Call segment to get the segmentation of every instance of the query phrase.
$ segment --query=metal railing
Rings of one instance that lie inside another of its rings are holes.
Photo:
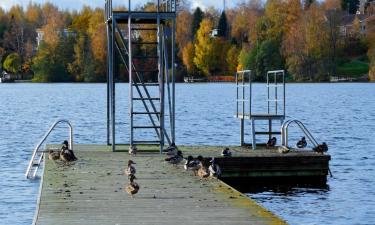
[[[62,119],[57,121],[56,121],[45,134],[44,136],[35,148],[34,148],[32,156],[29,163],[26,171],[25,176],[28,179],[34,179],[43,159],[43,155],[44,151],[39,151],[40,148],[45,141],[58,124],[63,123],[64,123],[68,124],[69,128],[69,149],[73,149],[73,128],[71,124],[68,120]],[[35,159],[38,158],[37,162]]]
[[[286,148],[290,148],[288,146],[288,130],[289,126],[293,123],[297,124],[297,125],[302,131],[314,146],[315,147],[319,146],[318,145],[318,143],[316,140],[309,131],[306,127],[301,121],[297,120],[288,120],[283,123],[281,129],[281,145]]]

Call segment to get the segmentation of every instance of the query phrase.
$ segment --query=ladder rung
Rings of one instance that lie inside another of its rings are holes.
[[[134,84],[132,85],[135,86],[137,85],[138,86],[159,86],[159,83],[142,83],[144,84],[140,83],[136,83]]]
[[[133,129],[151,129],[160,128],[160,126],[133,126]]]
[[[132,72],[139,72],[143,73],[150,72],[159,72],[159,70],[132,70]]]
[[[134,144],[141,144],[139,145],[146,144],[160,144],[160,141],[158,140],[154,140],[156,141],[133,141]]]
[[[132,112],[132,114],[137,114],[146,115],[150,114],[157,115],[161,113],[159,112]]]
[[[256,135],[264,135],[277,134],[281,134],[281,132],[280,132],[274,131],[276,132],[255,132]]]
[[[132,30],[137,30],[150,31],[157,31],[157,28],[143,28],[139,27],[141,28],[132,28]]]
[[[136,101],[141,100],[160,100],[160,98],[133,98],[133,100],[138,100]]]
[[[139,45],[156,45],[159,43],[157,42],[132,42],[132,44]]]
[[[133,59],[156,59],[159,57],[157,56],[133,56]]]

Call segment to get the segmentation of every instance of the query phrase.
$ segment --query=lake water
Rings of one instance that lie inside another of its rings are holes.
[[[292,188],[285,191],[265,190],[259,193],[249,193],[251,197],[287,221],[292,224],[375,224],[375,178],[374,174],[375,164],[375,84],[287,84],[287,118],[296,118],[302,120],[318,140],[327,142],[332,159],[330,166],[334,177],[328,179],[329,189]],[[106,93],[105,84],[0,84],[0,156],[1,160],[0,179],[1,194],[0,203],[0,224],[30,224],[33,218],[39,185],[39,181],[29,181],[24,179],[24,173],[33,148],[53,122],[59,118],[66,118],[73,122],[75,130],[74,138],[76,143],[106,143]],[[177,92],[176,122],[177,143],[191,145],[205,144],[214,145],[236,145],[239,141],[239,122],[233,117],[235,110],[235,84],[220,83],[218,84],[178,84],[176,88]],[[117,86],[119,102],[117,106],[118,120],[119,132],[117,136],[119,142],[128,142],[127,101],[127,84],[121,84]],[[47,140],[48,143],[58,143],[65,139],[66,129],[60,129]],[[258,83],[254,91],[264,90]],[[293,132],[292,137],[297,138],[302,134]],[[258,105],[264,105],[261,100]]]

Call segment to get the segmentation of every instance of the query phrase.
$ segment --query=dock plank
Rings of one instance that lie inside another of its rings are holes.
[[[247,224],[285,224],[285,222],[244,195],[217,179],[202,180],[191,173],[183,170],[182,166],[176,167],[167,164],[163,161],[163,157],[155,153],[143,153],[133,157],[124,152],[112,153],[107,146],[77,145],[75,149],[78,161],[70,165],[66,165],[46,159],[38,209],[35,220],[36,224],[154,224]],[[141,187],[140,191],[133,199],[124,191],[124,187],[127,183],[127,177],[122,173],[129,157],[136,162],[138,183]],[[191,150],[193,154],[202,153],[201,149]],[[205,153],[207,157],[211,154],[207,152]]]

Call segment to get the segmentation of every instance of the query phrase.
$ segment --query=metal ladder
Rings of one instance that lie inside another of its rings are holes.
[[[44,136],[34,149],[33,152],[32,156],[30,160],[26,171],[25,176],[28,179],[34,179],[36,176],[38,170],[43,160],[44,155],[45,151],[39,151],[39,150],[41,146],[45,141],[58,124],[63,123],[64,123],[68,124],[69,128],[69,149],[73,149],[73,128],[71,124],[68,120],[61,119],[56,121],[45,134]]]
[[[169,73],[168,56],[168,50],[165,41],[165,31],[161,28],[146,28],[130,26],[128,32],[136,31],[138,30],[157,31],[157,42],[144,42],[134,41],[131,37],[133,36],[128,34],[128,38],[124,38],[123,34],[119,27],[115,24],[115,46],[119,53],[120,57],[124,64],[130,75],[132,84],[129,89],[130,111],[130,126],[131,130],[130,145],[143,144],[159,144],[162,150],[165,138],[170,145],[172,142],[164,126],[164,108],[165,82],[167,85],[168,103],[169,109],[169,114],[172,115],[172,109]],[[158,55],[133,55],[128,49],[134,45],[141,46],[157,45]],[[134,140],[134,134],[136,130],[144,130],[147,129],[153,129],[158,139],[156,140]],[[141,59],[145,61],[152,59],[158,59],[158,68],[151,70],[142,70],[137,67],[134,62],[135,59]],[[147,82],[144,76],[148,73],[158,73],[158,82]],[[149,119],[150,125],[135,125],[135,117],[141,118],[142,116]],[[151,96],[152,89],[157,90],[160,96]],[[145,109],[143,111],[138,111],[134,110],[137,106]],[[172,117],[170,117],[171,121],[172,124]],[[126,44],[126,39],[128,43]]]
[[[310,141],[314,146],[315,147],[317,147],[319,144],[306,127],[301,121],[297,120],[288,120],[283,123],[281,129],[281,137],[282,139],[281,143],[282,147],[289,149],[291,148],[288,145],[288,130],[289,126],[293,123],[297,124],[298,126]]]

